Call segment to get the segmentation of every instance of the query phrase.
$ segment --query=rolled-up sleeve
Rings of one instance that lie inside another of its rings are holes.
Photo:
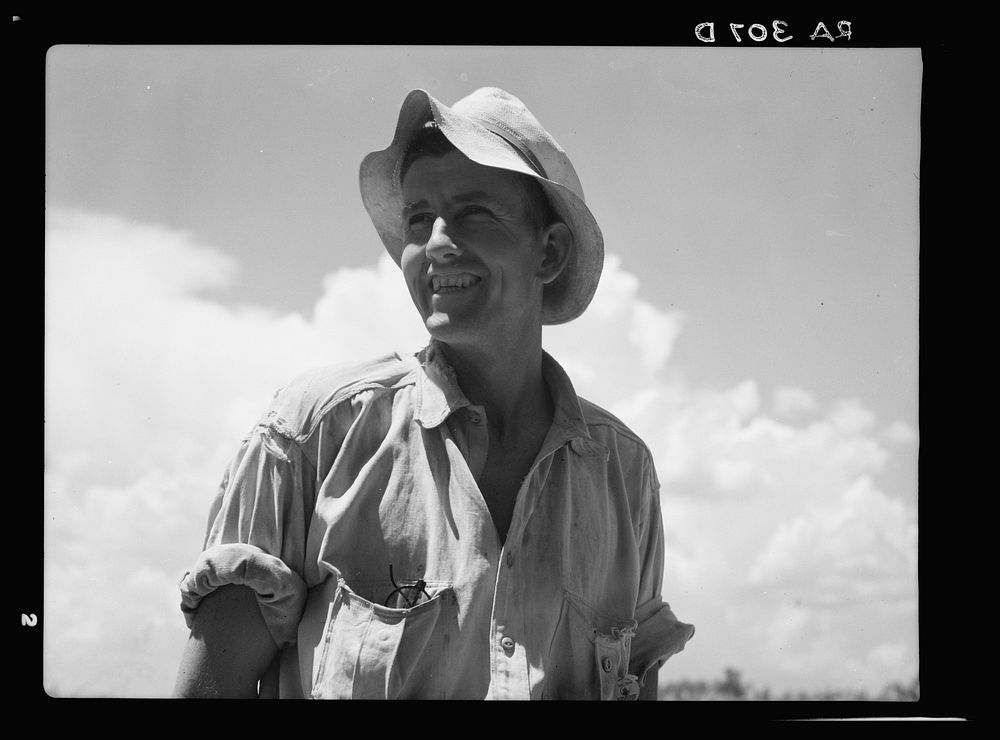
[[[233,584],[246,586],[254,592],[262,615],[275,643],[281,648],[296,641],[297,627],[304,607],[307,587],[303,575],[306,528],[306,512],[310,505],[313,475],[312,468],[295,441],[282,436],[263,421],[242,443],[227,471],[211,507],[203,551],[193,566],[180,580],[181,608],[188,626],[192,625],[200,600],[221,586]]]
[[[222,586],[231,584],[249,587],[255,593],[261,613],[274,642],[280,647],[294,643],[300,616],[304,606],[306,587],[304,581],[281,560],[251,545],[231,543],[214,546],[202,552],[192,570],[186,573],[180,582],[181,608],[188,626],[192,626],[198,605],[205,596]]]
[[[642,678],[651,667],[662,665],[668,658],[684,649],[685,645],[695,632],[695,626],[679,621],[668,604],[658,597],[641,606],[636,613],[638,624],[632,644],[630,663],[630,672]]]
[[[635,618],[638,624],[632,641],[630,657],[630,672],[642,680],[649,669],[663,664],[668,658],[684,649],[686,643],[694,635],[695,627],[679,620],[662,597],[664,566],[664,535],[660,504],[659,485],[651,459],[646,470],[643,513],[639,531],[640,573],[639,599],[635,611]]]

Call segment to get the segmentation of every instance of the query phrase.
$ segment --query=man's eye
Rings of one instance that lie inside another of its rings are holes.
[[[482,215],[486,216],[490,215],[490,211],[485,207],[477,205],[468,205],[462,211],[462,216],[475,216]]]
[[[417,213],[409,216],[406,223],[411,227],[418,227],[430,223],[431,219],[430,214],[424,213]]]

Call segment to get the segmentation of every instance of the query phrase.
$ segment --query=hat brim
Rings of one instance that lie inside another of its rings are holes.
[[[545,191],[558,218],[567,224],[574,236],[574,246],[560,275],[544,287],[541,323],[548,325],[567,323],[582,314],[591,301],[598,285],[604,262],[603,236],[596,220],[581,197],[568,188],[537,173],[511,144],[475,121],[440,103],[424,90],[414,90],[406,97],[401,108],[393,140],[389,147],[366,155],[360,167],[360,188],[363,202],[385,247],[396,263],[400,264],[404,244],[400,169],[408,144],[416,133],[431,119],[455,147],[471,160],[479,164],[525,174],[537,180]]]

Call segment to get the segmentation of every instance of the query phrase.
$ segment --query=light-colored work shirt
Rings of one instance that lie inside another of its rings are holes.
[[[664,550],[658,483],[651,456],[643,442],[613,415],[578,397],[562,368],[545,353],[542,372],[554,404],[554,419],[538,454],[519,489],[506,541],[502,543],[476,481],[490,451],[486,413],[466,398],[436,342],[413,356],[391,355],[360,367],[322,369],[305,374],[277,393],[270,409],[242,442],[213,503],[204,551],[181,582],[182,609],[190,627],[199,600],[219,586],[234,583],[253,588],[270,634],[281,649],[279,696],[321,698],[596,699],[635,698],[647,671],[683,648],[695,628],[678,620],[661,596]],[[414,607],[399,601],[396,587],[419,582],[424,589]]]

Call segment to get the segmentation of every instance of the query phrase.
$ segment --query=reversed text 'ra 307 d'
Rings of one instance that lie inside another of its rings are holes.
[[[764,42],[770,35],[775,42],[782,43],[789,41],[794,38],[786,21],[774,20],[771,24],[771,30],[761,23],[753,23],[748,26],[743,23],[728,23],[730,32],[737,43],[744,43],[744,34],[753,42]],[[833,35],[826,24],[822,21],[818,22],[813,31],[808,38],[814,42],[818,39],[823,39],[832,43],[839,39],[845,39],[849,41],[852,33],[850,20],[841,20],[836,22],[837,36]],[[698,40],[705,43],[716,43],[715,21],[699,23],[694,30],[695,35]]]

